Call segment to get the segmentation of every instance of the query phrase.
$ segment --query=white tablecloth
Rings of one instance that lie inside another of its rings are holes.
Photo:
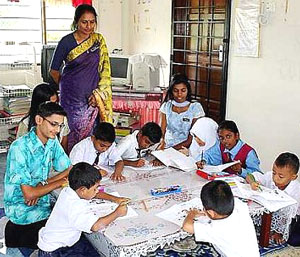
[[[126,166],[124,174],[127,178],[125,182],[116,183],[109,180],[103,182],[105,190],[108,193],[116,191],[122,196],[131,198],[133,200],[129,205],[138,213],[138,217],[121,220],[117,220],[111,224],[104,230],[100,232],[86,235],[95,248],[100,252],[106,256],[131,256],[129,257],[144,255],[155,250],[160,247],[171,244],[188,236],[189,234],[185,232],[178,226],[174,224],[156,217],[155,214],[170,207],[174,204],[186,201],[199,196],[202,186],[208,182],[193,172],[183,172],[179,170],[168,168],[163,168],[151,171],[137,171]],[[295,213],[295,207],[291,206],[273,215],[271,230],[282,233],[286,240],[288,235],[290,222]],[[164,187],[171,185],[181,185],[182,189],[181,193],[158,197],[151,196],[150,190],[157,187]],[[261,216],[265,210],[262,206],[254,203],[249,205],[249,210],[255,224],[260,226],[261,220]]]

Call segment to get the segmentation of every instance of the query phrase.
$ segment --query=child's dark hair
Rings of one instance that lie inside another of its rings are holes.
[[[226,182],[219,180],[214,180],[204,185],[201,191],[200,197],[204,208],[207,210],[212,210],[219,214],[220,215],[228,215],[228,216],[233,212],[234,206],[234,199],[233,194],[230,187]]]
[[[95,17],[95,21],[97,24],[97,15],[96,11],[93,6],[87,4],[83,4],[78,6],[77,7],[75,11],[74,18],[71,26],[71,30],[73,30],[73,31],[77,29],[77,25],[79,20],[82,15],[86,12],[92,13]]]
[[[155,144],[159,142],[162,136],[162,131],[160,127],[157,123],[153,122],[147,122],[141,129],[141,131],[142,135],[148,137],[151,142]]]
[[[287,152],[283,153],[282,153],[276,158],[275,163],[275,165],[278,167],[285,167],[285,166],[289,167],[294,174],[297,174],[299,169],[299,159],[295,154]]]
[[[54,114],[60,115],[63,116],[67,116],[66,112],[64,110],[59,104],[52,102],[46,102],[41,104],[40,104],[37,111],[36,115],[38,115],[44,118],[46,118]]]
[[[115,140],[115,130],[114,126],[110,123],[106,122],[100,122],[96,127],[94,131],[94,135],[96,139],[97,140],[101,140],[107,142],[113,143]]]
[[[236,134],[237,133],[239,133],[239,131],[235,122],[230,120],[225,120],[223,121],[219,124],[218,129],[217,131],[219,132],[221,130],[227,130],[232,132]]]
[[[81,187],[85,187],[88,189],[95,185],[98,182],[102,179],[102,177],[100,173],[96,168],[89,164],[84,162],[79,162],[73,166],[69,173],[68,179],[69,181],[69,185],[73,190],[77,190]]]
[[[173,94],[173,90],[174,86],[183,83],[187,88],[187,96],[186,100],[190,102],[191,102],[191,94],[192,94],[191,90],[191,86],[188,79],[186,75],[180,74],[175,74],[174,76],[173,74],[171,81],[170,80],[170,85],[167,91],[167,93],[165,97],[163,102],[167,102],[168,100],[172,100],[174,99]]]
[[[40,104],[50,100],[51,97],[55,95],[57,96],[57,92],[56,91],[53,87],[46,83],[43,83],[38,85],[33,89],[31,101],[31,105],[28,114],[21,120],[23,120],[28,117],[29,117],[28,128],[28,132],[34,126],[36,126],[35,119],[36,113],[37,115],[38,108]]]

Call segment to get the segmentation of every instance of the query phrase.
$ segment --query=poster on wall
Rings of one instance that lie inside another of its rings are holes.
[[[234,37],[235,41],[234,54],[235,56],[254,57],[259,57],[259,38],[260,40],[259,33],[260,29],[259,24],[258,17],[260,13],[260,0],[239,0],[235,9],[236,14],[235,15],[235,26]]]

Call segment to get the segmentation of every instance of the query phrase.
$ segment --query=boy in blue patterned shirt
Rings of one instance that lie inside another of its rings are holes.
[[[52,102],[40,104],[35,120],[37,125],[30,130],[31,131],[13,142],[9,150],[7,158],[7,166],[4,181],[4,204],[5,212],[9,220],[5,228],[5,241],[7,247],[18,247],[25,256],[30,254],[31,249],[37,249],[38,233],[39,229],[44,226],[50,214],[50,204],[49,193],[53,190],[60,187],[66,182],[71,163],[60,144],[56,136],[60,131],[63,125],[63,120],[66,114],[62,107],[57,104]],[[59,174],[51,178],[47,177],[52,166]]]

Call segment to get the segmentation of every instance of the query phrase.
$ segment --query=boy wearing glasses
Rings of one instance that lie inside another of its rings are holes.
[[[201,191],[200,196],[203,205],[204,211],[196,210],[196,209],[189,211],[183,223],[183,230],[192,234],[195,234],[195,240],[198,241],[207,242],[211,243],[220,254],[221,256],[232,257],[260,257],[258,246],[254,225],[250,216],[247,204],[244,203],[239,200],[234,198],[230,187],[226,182],[219,180],[214,180],[204,185]]]
[[[162,131],[159,125],[153,122],[148,122],[139,130],[134,131],[133,133],[125,137],[118,143],[117,148],[119,153],[123,159],[124,165],[136,167],[141,167],[145,165],[145,160],[140,158],[147,154],[150,150],[155,149],[154,145],[159,143],[161,139],[162,135]]]
[[[22,252],[24,256],[29,256],[30,252],[37,248],[38,233],[39,229],[45,225],[46,221],[50,214],[50,204],[49,193],[53,190],[60,187],[66,183],[71,163],[68,157],[64,151],[56,136],[60,131],[66,114],[62,107],[57,104],[52,102],[40,104],[35,119],[36,126],[32,127],[29,132],[12,143],[7,156],[7,164],[4,182],[4,204],[5,212],[9,220],[5,228],[5,240],[7,248],[18,248]],[[60,174],[53,177],[49,178],[49,172],[52,167]]]
[[[60,194],[52,212],[45,226],[40,231],[38,245],[40,249],[38,256],[44,257],[51,256],[89,256],[84,251],[86,247],[81,247],[81,243],[80,238],[82,231],[87,233],[96,232],[103,228],[119,217],[127,215],[127,207],[126,202],[130,199],[117,197],[99,191],[101,175],[96,168],[87,163],[82,162],[74,165],[69,174],[69,187],[63,188]],[[120,205],[111,213],[103,217],[99,217],[91,207],[88,201],[94,198],[99,198],[116,202]]]
[[[115,170],[111,176],[111,180],[123,181],[125,178],[122,174],[124,165],[122,159],[119,154],[116,148],[115,139],[115,130],[112,124],[105,122],[100,122],[96,127],[92,136],[86,138],[82,140],[74,146],[70,154],[70,158],[73,165],[79,162],[86,162],[98,168],[100,165],[105,166],[115,166]],[[104,176],[108,173],[105,170],[98,169],[102,176]]]

